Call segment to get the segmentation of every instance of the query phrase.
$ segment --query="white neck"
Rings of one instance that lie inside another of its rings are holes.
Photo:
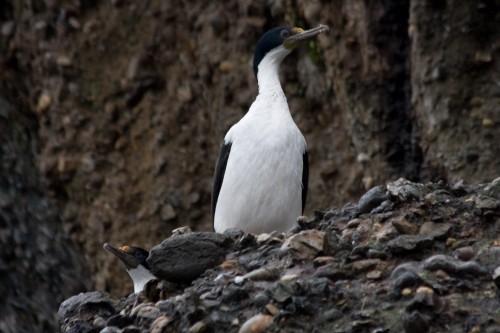
[[[279,73],[280,65],[283,60],[292,51],[287,49],[282,45],[268,52],[259,64],[257,77],[259,88],[259,94],[264,94],[270,93],[272,94],[277,93],[284,94],[280,83],[279,77]]]
[[[132,279],[134,284],[134,293],[137,293],[143,290],[146,283],[153,279],[157,278],[148,271],[144,266],[140,265],[135,268],[128,270],[128,273]]]

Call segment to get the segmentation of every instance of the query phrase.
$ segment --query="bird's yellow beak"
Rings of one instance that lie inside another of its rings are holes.
[[[329,31],[329,26],[321,24],[315,28],[307,30],[297,27],[291,28],[292,35],[284,41],[284,47],[288,49],[293,49],[297,47],[300,43],[302,41],[313,38],[321,33]]]
[[[129,246],[123,246],[119,248],[114,247],[108,243],[105,243],[103,247],[105,249],[113,254],[121,260],[125,265],[127,269],[135,268],[140,264],[137,260],[133,255],[129,254],[130,248]]]

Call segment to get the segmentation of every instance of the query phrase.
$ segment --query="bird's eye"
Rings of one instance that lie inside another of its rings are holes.
[[[280,33],[281,37],[284,39],[289,37],[290,36],[290,32],[287,30],[282,30]]]

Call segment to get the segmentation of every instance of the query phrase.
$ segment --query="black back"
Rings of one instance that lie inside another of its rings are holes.
[[[212,223],[214,222],[215,212],[216,207],[218,198],[221,188],[231,148],[232,144],[231,142],[227,143],[223,142],[220,150],[218,158],[216,164],[213,187],[212,196],[211,208],[212,216]]]
[[[303,162],[302,183],[302,214],[303,214],[305,207],[306,200],[307,196],[308,186],[309,167],[308,154],[307,149],[303,155]]]
[[[270,30],[265,33],[259,40],[256,47],[254,56],[253,67],[254,73],[257,78],[258,66],[267,53],[271,50],[282,44],[283,44],[284,40],[291,35],[291,27],[278,27]]]

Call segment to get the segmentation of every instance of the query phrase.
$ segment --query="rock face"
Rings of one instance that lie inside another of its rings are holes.
[[[56,330],[54,319],[54,311],[65,298],[79,291],[87,290],[91,286],[90,276],[84,259],[66,233],[60,220],[58,206],[49,197],[47,190],[43,185],[37,168],[35,167],[36,125],[21,105],[16,110],[0,94],[0,277],[0,293],[2,300],[0,307],[0,331],[6,333],[29,332],[52,332]],[[4,89],[0,81],[0,93]]]
[[[226,235],[236,241],[229,247],[224,247],[224,263],[208,270],[188,286],[174,288],[167,282],[148,286],[147,290],[126,299],[113,299],[98,293],[81,294],[64,302],[58,314],[65,333],[78,329],[82,332],[139,332],[347,332],[445,332],[498,331],[500,327],[497,318],[500,306],[498,276],[500,261],[500,247],[495,230],[500,229],[500,178],[491,183],[479,186],[434,184],[419,184],[401,180],[388,184],[385,190],[387,203],[381,203],[370,212],[361,214],[350,206],[320,213],[294,233],[254,236],[235,231]],[[413,235],[402,234],[392,223],[403,218],[419,232]],[[192,239],[199,238],[200,244],[208,240],[195,233]],[[190,234],[170,237],[171,241]],[[96,306],[96,297],[105,301]],[[418,192],[417,196],[400,195]]]

